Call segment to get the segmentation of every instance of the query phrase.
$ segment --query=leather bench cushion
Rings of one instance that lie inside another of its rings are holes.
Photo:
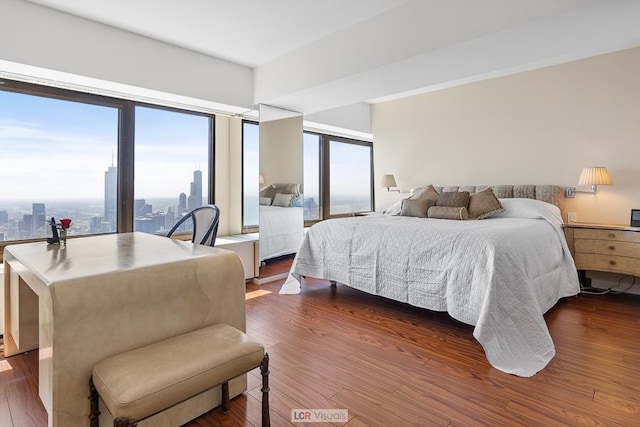
[[[113,417],[128,417],[139,420],[170,407],[197,394],[238,376],[260,365],[265,353],[263,345],[240,331],[226,324],[217,324],[111,357],[98,363],[93,370],[93,380],[97,391]]]

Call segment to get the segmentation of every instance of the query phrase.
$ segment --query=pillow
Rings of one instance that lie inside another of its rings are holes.
[[[445,192],[443,191],[440,195],[437,202],[437,206],[452,207],[463,207],[467,208],[469,201],[470,197],[469,192],[465,191],[459,191]]]
[[[464,220],[468,218],[468,212],[466,207],[435,206],[434,206],[433,206],[428,209],[428,218],[441,219]]]
[[[403,216],[409,216],[414,217],[427,218],[427,212],[429,208],[433,205],[433,201],[426,199],[409,199],[402,200],[400,215]]]
[[[496,197],[491,188],[487,189],[470,195],[468,207],[468,213],[470,218],[480,220],[505,211],[500,203],[500,202]]]
[[[260,197],[259,200],[259,205],[268,206],[270,206],[272,203],[272,198],[268,197]]]
[[[409,199],[414,200],[432,200],[434,205],[438,201],[439,195],[437,191],[435,190],[433,186],[430,185],[416,192],[416,193],[409,197]]]
[[[289,194],[277,193],[273,201],[272,206],[286,207],[290,207],[292,199],[294,196],[293,194]]]
[[[393,205],[383,212],[383,214],[388,215],[399,215],[401,211],[402,204],[404,200],[402,200],[393,204]]]
[[[260,197],[267,197],[274,198],[277,193],[287,194],[291,194],[295,197],[300,196],[300,185],[296,183],[287,184],[285,183],[275,183],[277,184],[272,184],[267,187],[260,192]]]
[[[562,215],[560,209],[556,206],[552,204],[538,200],[521,198],[513,198],[509,199],[499,199],[504,211],[494,216],[504,218],[520,218],[545,219],[553,225],[557,227],[561,227],[563,223]]]

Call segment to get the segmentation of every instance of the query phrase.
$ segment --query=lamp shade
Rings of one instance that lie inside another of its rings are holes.
[[[380,186],[388,188],[393,187],[397,187],[397,185],[393,174],[386,174],[388,175],[383,175],[380,182]]]
[[[265,179],[263,175],[261,173],[259,176],[259,183],[260,185],[264,185],[265,183]]]
[[[611,177],[608,172],[606,167],[587,167],[583,168],[580,176],[578,185],[612,185],[612,181]]]

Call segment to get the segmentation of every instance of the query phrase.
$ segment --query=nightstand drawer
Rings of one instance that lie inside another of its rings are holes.
[[[578,240],[579,239],[594,239],[612,241],[620,241],[640,243],[640,233],[631,231],[627,231],[611,229],[586,229],[576,228],[574,231],[574,239]]]
[[[603,271],[640,276],[640,260],[628,257],[620,256],[611,256],[594,254],[576,253],[575,256],[575,261],[577,269],[582,270],[594,270]]]
[[[576,253],[597,254],[612,255],[639,258],[640,260],[640,243],[633,243],[621,241],[612,241],[589,239],[575,239],[574,244]]]

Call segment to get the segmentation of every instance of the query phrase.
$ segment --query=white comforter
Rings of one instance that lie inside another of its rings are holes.
[[[290,207],[260,206],[259,245],[259,261],[285,255],[295,253],[300,245],[304,232],[303,207]]]
[[[540,201],[528,200],[514,205],[503,215],[517,218],[494,218],[478,221],[455,221],[382,215],[366,217],[328,220],[315,225],[308,230],[281,293],[298,293],[300,275],[333,280],[363,291],[432,310],[446,311],[455,319],[475,326],[473,335],[481,344],[491,365],[507,373],[528,377],[545,367],[555,354],[555,349],[543,316],[560,298],[577,294],[579,286],[576,270],[561,229],[562,220],[556,207],[551,205],[539,207]]]

